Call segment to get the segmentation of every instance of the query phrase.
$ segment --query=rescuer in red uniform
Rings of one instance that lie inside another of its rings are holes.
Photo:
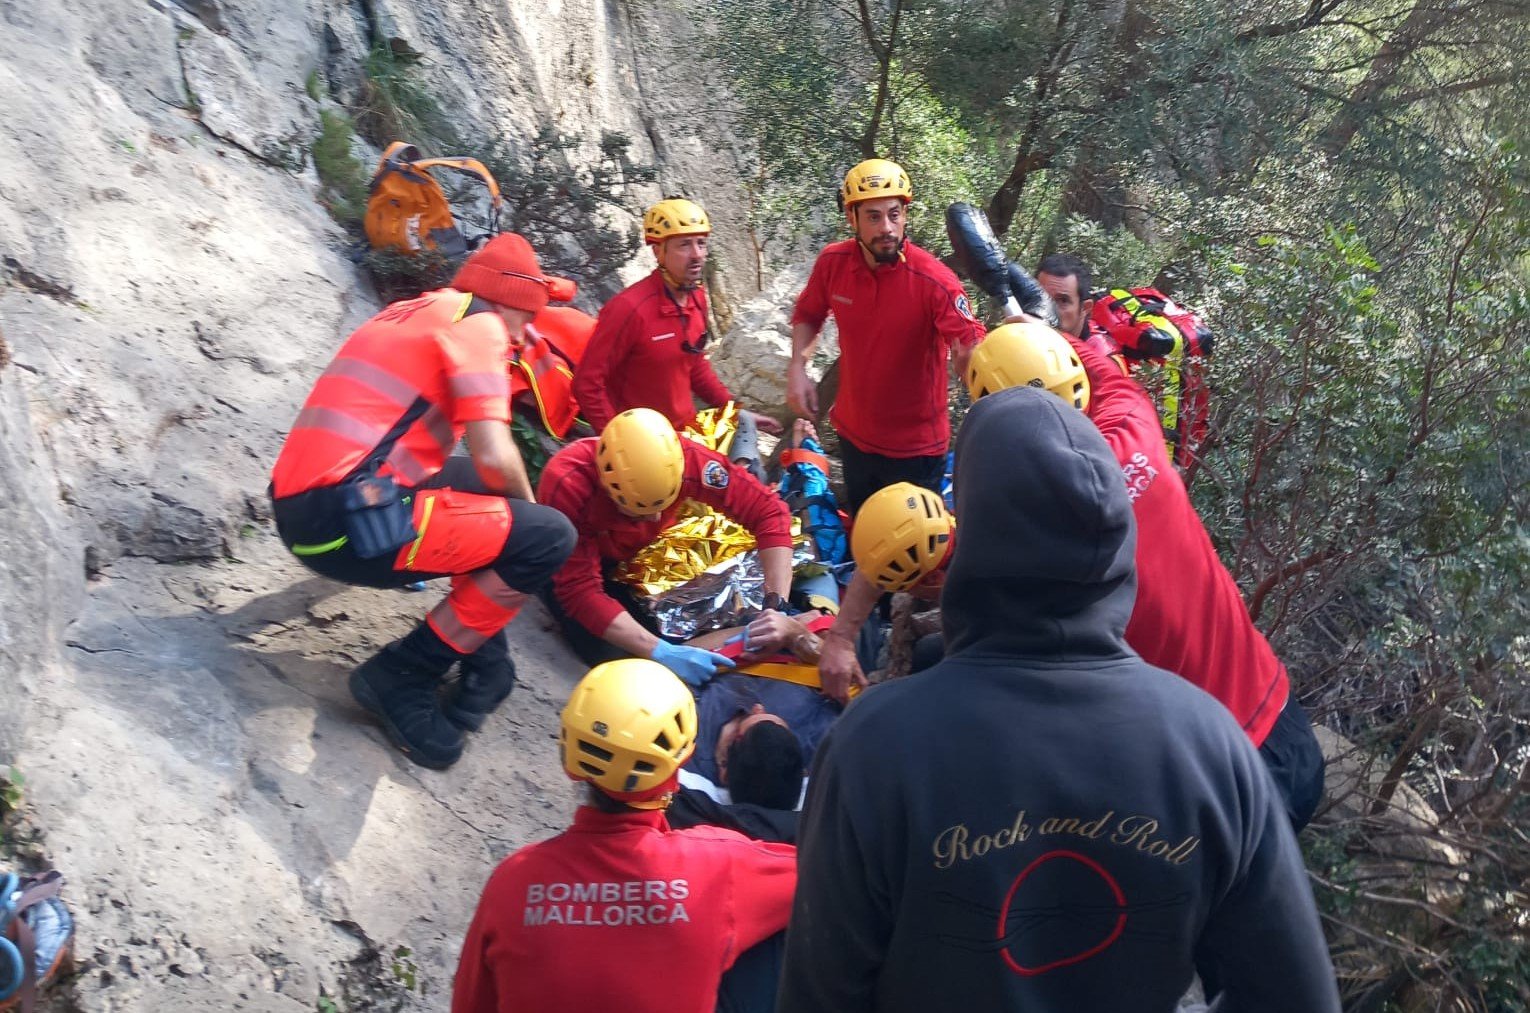
[[[905,238],[907,211],[913,193],[907,174],[894,162],[874,158],[854,166],[845,177],[842,194],[846,218],[855,238],[828,245],[819,256],[792,315],[792,359],[788,372],[788,403],[799,416],[815,418],[818,412],[817,391],[805,368],[825,320],[832,312],[838,328],[840,382],[830,417],[840,437],[844,479],[852,513],[878,488],[905,480],[939,493],[950,434],[948,414],[948,359],[963,376],[967,357],[984,333],[957,278],[943,263]]]
[[[760,843],[720,827],[671,830],[663,813],[677,789],[677,771],[694,749],[697,725],[693,694],[668,670],[651,660],[625,659],[598,665],[579,682],[562,713],[559,749],[565,772],[588,787],[572,827],[552,839],[528,846],[506,859],[491,876],[465,940],[453,990],[452,1013],[566,1013],[619,1009],[631,1013],[712,1013],[721,977],[742,952],[785,928],[795,886],[795,850],[791,845]]]
[[[462,265],[450,287],[391,304],[349,336],[304,403],[273,469],[271,493],[277,530],[288,548],[312,571],[345,583],[393,589],[427,578],[452,576],[451,592],[416,629],[360,666],[350,677],[350,690],[412,760],[441,769],[455,762],[463,749],[463,729],[475,730],[511,690],[515,673],[503,632],[528,595],[540,591],[573,548],[573,530],[561,513],[537,504],[511,435],[507,359],[534,314],[547,305],[552,288],[571,296],[572,283],[544,276],[529,244],[518,234],[498,235]],[[443,709],[437,694],[444,677],[456,661],[462,672]],[[470,457],[448,456],[465,434]]]
[[[1139,530],[1135,554],[1137,593],[1125,640],[1147,662],[1177,674],[1215,696],[1233,714],[1270,769],[1295,828],[1306,825],[1321,798],[1325,762],[1305,712],[1291,696],[1289,675],[1249,616],[1235,582],[1220,561],[1176,471],[1169,466],[1156,411],[1145,391],[1095,348],[1036,322],[997,327],[973,353],[967,379],[972,400],[1015,386],[1035,386],[1050,390],[1091,417],[1119,463]],[[949,550],[941,535],[953,529],[935,497],[893,496],[888,488],[856,518],[852,546],[858,568],[833,627],[823,635],[819,672],[826,694],[836,695],[852,683],[865,684],[852,645],[882,591],[903,591],[943,576]]]
[[[705,407],[719,407],[735,399],[713,370],[709,357],[708,301],[703,279],[711,231],[709,218],[699,204],[673,196],[653,205],[644,216],[644,237],[658,264],[651,274],[623,290],[602,306],[594,332],[574,377],[574,393],[585,419],[598,433],[622,410],[649,407],[664,415],[678,431],[687,428],[695,417],[697,399]],[[759,429],[779,434],[782,426],[773,418],[741,409],[734,442],[735,460],[752,457]]]
[[[618,656],[649,657],[670,667],[693,687],[734,662],[712,652],[663,640],[636,620],[618,596],[626,597],[622,586],[606,579],[615,565],[632,557],[675,523],[684,500],[694,500],[729,516],[754,534],[764,577],[766,609],[777,609],[789,594],[792,577],[790,515],[786,504],[739,465],[689,439],[678,437],[669,422],[655,410],[642,408],[622,412],[597,437],[574,442],[555,455],[545,467],[538,487],[542,502],[563,512],[573,523],[578,541],[569,560],[554,577],[551,603],[573,648],[590,664]]]
[[[1042,258],[1035,271],[1036,282],[1050,297],[1057,312],[1060,332],[1089,344],[1108,356],[1119,356],[1119,348],[1101,326],[1092,320],[1091,313],[1095,304],[1092,287],[1093,275],[1087,264],[1078,256],[1066,253],[1053,253]]]

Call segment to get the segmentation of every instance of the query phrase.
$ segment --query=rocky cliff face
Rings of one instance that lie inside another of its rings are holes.
[[[446,1009],[456,950],[485,876],[498,858],[563,821],[572,795],[554,760],[556,708],[580,671],[535,608],[518,620],[515,651],[523,684],[450,773],[425,772],[397,756],[351,703],[342,680],[349,669],[414,622],[437,595],[349,590],[309,577],[279,550],[263,498],[267,471],[297,405],[343,335],[376,307],[349,258],[344,237],[315,200],[317,181],[306,157],[322,105],[359,101],[364,53],[379,40],[423,54],[426,80],[452,118],[521,145],[546,124],[595,140],[604,129],[633,136],[637,158],[660,166],[659,192],[684,190],[705,200],[718,227],[718,295],[752,293],[756,265],[743,235],[728,141],[695,114],[700,76],[673,49],[691,28],[683,11],[660,3],[343,0],[0,0],[0,336],[0,483],[8,491],[0,551],[0,757],[27,774],[28,817],[50,859],[69,876],[83,967],[68,999],[77,1009]]]

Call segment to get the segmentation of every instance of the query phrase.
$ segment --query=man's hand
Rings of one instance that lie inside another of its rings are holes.
[[[667,667],[692,688],[700,688],[717,673],[734,667],[734,662],[725,656],[701,648],[672,644],[660,638],[651,652],[651,659]]]
[[[805,361],[794,358],[788,368],[787,387],[787,399],[789,408],[797,415],[806,418],[813,419],[817,417],[819,408],[816,384],[808,376]]]
[[[869,684],[856,658],[853,644],[842,635],[836,635],[832,630],[823,636],[819,665],[819,673],[823,694],[846,705],[850,698],[849,690],[852,684],[864,688]]]
[[[752,418],[758,430],[777,436],[781,435],[784,431],[782,424],[776,418],[750,410],[741,410],[741,414]]]
[[[951,370],[956,379],[965,386],[968,381],[968,371],[973,353],[976,345],[958,343],[953,346],[951,353]]]
[[[740,662],[747,664],[764,657],[788,650],[793,640],[807,632],[806,627],[796,620],[774,610],[765,610],[745,627],[743,645],[745,653],[739,658]]]

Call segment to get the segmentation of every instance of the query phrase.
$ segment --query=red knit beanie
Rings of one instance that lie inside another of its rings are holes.
[[[544,276],[536,256],[529,243],[519,234],[505,233],[495,237],[465,261],[450,284],[453,289],[475,295],[494,303],[536,314],[549,303],[551,284],[572,285],[564,280]]]

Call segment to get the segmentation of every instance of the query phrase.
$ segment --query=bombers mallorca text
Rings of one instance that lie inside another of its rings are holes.
[[[689,882],[684,878],[664,880],[633,880],[627,881],[530,883],[526,891],[524,921],[525,926],[562,925],[609,927],[670,924],[690,921],[683,902],[689,897]]]

